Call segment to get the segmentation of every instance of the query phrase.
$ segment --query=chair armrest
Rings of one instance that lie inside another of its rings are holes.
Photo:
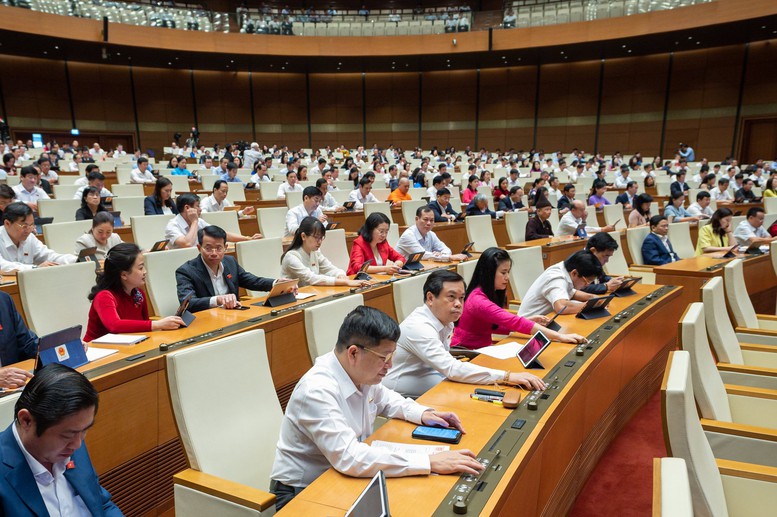
[[[648,273],[652,273],[654,269],[654,266],[646,265],[641,265],[633,264],[628,266],[630,271],[644,272]]]
[[[758,480],[771,483],[777,483],[777,468],[728,460],[722,459],[715,459],[721,475],[737,477]]]
[[[728,372],[773,377],[777,377],[777,369],[748,365],[742,365],[718,362],[716,365],[718,370],[721,372]]]
[[[772,337],[777,337],[777,330],[766,329],[762,328],[758,328],[736,327],[734,331],[738,334],[750,335],[751,334],[756,335],[760,335]]]
[[[258,511],[264,511],[274,506],[276,502],[275,495],[261,490],[191,469],[187,469],[174,475],[174,483],[184,486],[193,490],[199,491]]]
[[[521,303],[521,301],[519,300],[509,300],[508,302],[508,306],[515,305],[520,305]]]
[[[748,425],[701,418],[700,422],[704,431],[718,433],[728,435],[767,441],[777,443],[777,430]]]
[[[777,316],[764,314],[756,314],[760,327],[761,328],[766,330],[777,331]]]

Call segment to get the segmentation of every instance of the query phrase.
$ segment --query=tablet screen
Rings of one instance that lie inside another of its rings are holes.
[[[541,332],[537,332],[529,341],[518,353],[518,357],[523,365],[527,367],[531,364],[550,343],[550,340]]]

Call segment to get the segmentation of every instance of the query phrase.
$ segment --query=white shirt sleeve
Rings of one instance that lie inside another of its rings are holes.
[[[352,190],[348,197],[348,201],[353,201],[355,202],[354,209],[358,210],[363,209],[363,203],[360,201],[358,196],[359,192],[358,190]],[[369,199],[365,199],[366,202]]]

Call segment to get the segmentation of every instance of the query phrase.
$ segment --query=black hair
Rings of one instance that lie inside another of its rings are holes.
[[[163,206],[163,202],[161,198],[161,190],[166,187],[172,185],[171,180],[165,177],[159,177],[155,183],[154,190],[152,195],[156,206],[160,208]],[[164,202],[164,206],[165,205],[171,208],[175,206],[172,197]]]
[[[203,228],[199,229],[197,233],[198,242],[201,246],[203,239],[204,235],[208,236],[215,239],[223,240],[226,245],[227,238],[227,234],[225,230],[220,227],[216,225],[210,225]]]
[[[660,215],[655,215],[651,217],[649,221],[649,225],[651,229],[655,227],[663,220],[667,220],[666,216]]]
[[[100,211],[93,217],[92,222],[92,229],[98,226],[101,224],[110,223],[113,228],[115,220],[113,215],[109,211],[105,210],[106,211]]]
[[[372,233],[378,226],[385,223],[390,226],[391,222],[385,214],[380,212],[374,212],[367,217],[364,224],[359,230],[359,234],[365,242],[370,243],[372,240]]]
[[[32,209],[24,203],[19,202],[15,202],[8,205],[3,212],[3,221],[8,221],[12,223],[21,220],[26,220],[30,215],[34,215]]]
[[[138,164],[143,163],[147,163],[150,161],[146,158],[141,156],[141,157],[138,158],[136,162]]]
[[[512,195],[516,193],[520,190],[522,190],[522,187],[516,185],[516,186],[511,187],[509,191],[509,194]]]
[[[88,186],[83,189],[81,200],[81,208],[87,208],[87,204],[86,202],[87,196],[91,193],[96,193],[99,198],[100,193],[99,189],[93,186]],[[100,201],[98,205],[97,211],[100,212],[106,210],[100,197]]]
[[[429,212],[433,212],[433,210],[427,205],[422,205],[417,208],[416,213],[416,217],[421,217],[423,213]]]
[[[570,183],[568,183],[563,187],[563,191],[566,193],[576,188],[574,184]]]
[[[318,197],[322,197],[322,193],[320,189],[315,186],[308,186],[303,189],[302,195],[303,199],[307,198]]]
[[[179,214],[182,214],[186,206],[193,206],[200,202],[200,198],[196,194],[189,192],[185,192],[178,196],[176,200],[176,208]]]
[[[222,185],[227,184],[229,183],[224,180],[222,180],[220,179],[215,181],[213,187],[213,191],[219,190]]]
[[[721,184],[729,184],[730,182],[729,178],[725,177],[722,177],[718,179],[718,183]]]
[[[400,327],[390,316],[378,309],[362,305],[357,307],[346,316],[339,330],[337,342],[335,348],[336,352],[342,352],[354,344],[369,348],[377,347],[385,339],[396,343],[400,336]]]
[[[642,210],[642,205],[646,203],[653,203],[653,198],[648,194],[644,193],[636,196],[634,203],[634,208],[640,215],[644,216],[648,216],[650,213],[650,207],[646,210]]]
[[[726,232],[723,228],[722,230],[720,222],[723,218],[733,215],[732,211],[725,207],[721,207],[716,210],[713,214],[710,220],[710,223],[713,229],[713,233],[722,237],[726,236]]]
[[[365,175],[358,181],[358,186],[360,187],[364,186],[369,185],[372,183],[369,176]]]
[[[130,271],[134,264],[138,256],[142,253],[140,249],[136,244],[123,242],[110,249],[104,262],[102,274],[98,275],[96,283],[88,296],[89,301],[93,301],[95,297],[100,291],[107,290],[118,291],[122,289],[121,277],[121,273]]]
[[[16,194],[14,190],[9,185],[5,184],[0,184],[0,198],[10,200],[15,198]]]
[[[607,232],[598,232],[591,236],[587,241],[585,249],[589,250],[594,249],[598,251],[613,250],[613,251],[617,250],[619,246],[616,240]]]
[[[315,217],[309,216],[303,218],[295,232],[293,239],[287,250],[281,255],[281,263],[287,252],[302,247],[302,236],[303,232],[307,236],[318,236],[325,237],[326,229],[323,223]]]
[[[30,165],[24,167],[22,167],[19,173],[21,177],[24,177],[31,174],[38,175],[39,171],[34,167]]]
[[[702,199],[711,197],[710,193],[705,190],[701,190],[703,191],[699,191],[696,195],[696,201],[700,201]]]
[[[90,174],[95,168],[99,173],[99,166],[96,164],[88,164],[85,169],[85,172],[88,180],[89,173]]]
[[[437,197],[445,195],[449,195],[450,197],[451,193],[450,190],[447,188],[442,188],[437,190],[436,195]]]
[[[10,161],[10,160],[14,160],[15,162],[15,158],[13,154],[11,153],[6,153],[5,155],[4,153],[2,160],[4,165]]]
[[[507,261],[512,265],[512,260],[507,251],[496,247],[492,247],[485,250],[479,258],[466,292],[466,298],[468,298],[472,291],[480,287],[488,299],[495,303],[500,307],[504,308],[506,304],[506,294],[505,290],[495,291],[494,282],[496,273],[500,263]]]
[[[758,215],[758,213],[760,213],[765,212],[764,208],[757,206],[755,207],[751,207],[746,214],[747,218],[754,217]]]
[[[637,182],[632,180],[630,181],[628,181],[626,187],[627,189],[637,185]]]
[[[438,184],[443,183],[444,179],[441,174],[437,176],[435,176],[432,181],[433,185],[433,186]]]
[[[428,275],[423,287],[423,298],[425,302],[428,293],[432,293],[435,298],[439,296],[442,291],[444,283],[449,282],[462,282],[466,290],[466,283],[461,275],[452,270],[444,269],[439,269]]]
[[[585,250],[581,250],[568,257],[564,262],[565,269],[569,272],[576,270],[579,277],[589,278],[594,276],[599,277],[602,273],[602,266],[598,259],[589,251]]]
[[[43,164],[43,163],[47,162],[51,164],[51,162],[50,158],[43,156],[41,156],[37,161],[36,163],[39,165]]]
[[[91,170],[93,171],[88,172],[86,176],[89,182],[97,180],[105,181],[105,177],[98,169],[97,171]]]
[[[52,363],[40,369],[25,387],[15,405],[14,412],[16,416],[21,409],[26,409],[35,421],[36,435],[40,437],[48,429],[56,425],[66,418],[79,412],[93,407],[96,415],[99,403],[99,397],[96,389],[84,375],[69,367],[58,363]]]
[[[315,187],[320,190],[322,185],[327,185],[328,183],[326,179],[322,177],[323,178],[319,178],[316,180]],[[304,190],[303,192],[303,198],[304,196]]]

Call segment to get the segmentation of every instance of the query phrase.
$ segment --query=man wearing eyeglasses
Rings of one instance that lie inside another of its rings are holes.
[[[60,254],[46,247],[35,235],[35,225],[32,209],[26,204],[19,202],[8,204],[3,213],[3,226],[0,230],[0,272],[7,273],[62,264],[71,264],[77,261],[77,256],[69,254]]]
[[[190,301],[189,311],[194,312],[216,307],[222,307],[226,309],[236,309],[241,307],[238,297],[240,287],[256,291],[271,291],[274,279],[261,278],[247,272],[239,265],[234,257],[225,254],[226,250],[227,234],[221,227],[210,225],[199,230],[197,247],[201,255],[186,262],[176,270],[177,294],[181,303],[192,291],[194,295]]]
[[[452,450],[430,455],[398,453],[370,446],[363,442],[372,432],[375,419],[378,414],[391,418],[398,418],[418,424],[456,428],[463,431],[457,414],[433,410],[408,399],[380,384],[390,368],[401,330],[396,322],[378,309],[360,306],[347,315],[340,329],[334,350],[318,358],[313,367],[299,381],[292,394],[283,419],[271,475],[270,491],[276,495],[276,508],[280,509],[330,467],[343,474],[356,477],[372,477],[380,470],[390,477],[421,475],[465,473],[477,475],[484,469],[470,450]]]

